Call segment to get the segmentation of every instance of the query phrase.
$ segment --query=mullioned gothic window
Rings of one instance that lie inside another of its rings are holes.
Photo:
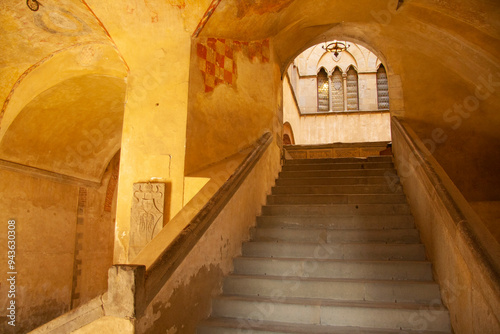
[[[389,109],[389,96],[388,83],[387,74],[384,66],[381,64],[378,70],[376,75],[377,79],[377,89],[378,105],[378,109]]]
[[[327,71],[323,68],[321,68],[317,75],[318,102],[318,111],[321,112],[328,112],[329,110],[329,81]]]
[[[347,72],[347,78],[346,82],[347,88],[347,110],[359,110],[359,106],[358,85],[358,74],[356,70],[351,66]]]
[[[336,67],[332,75],[332,79],[331,80],[332,84],[331,93],[332,107],[332,111],[337,112],[344,111],[344,87],[342,73],[338,67]]]

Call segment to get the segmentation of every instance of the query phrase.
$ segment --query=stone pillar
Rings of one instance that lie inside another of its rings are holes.
[[[145,289],[145,266],[129,265],[115,265],[108,270],[108,292],[107,297],[104,301],[104,309],[107,316],[111,316],[119,318],[137,319],[144,310],[146,298]]]
[[[130,253],[132,207],[135,183],[143,183],[158,182],[164,184],[164,216],[159,225],[163,226],[182,209],[183,202],[188,93],[191,41],[191,34],[186,28],[183,13],[178,7],[163,3],[150,4],[138,2],[133,5],[138,7],[131,15],[136,15],[127,20],[127,26],[110,32],[130,69],[127,81],[127,92],[123,125],[121,148],[120,173],[118,185],[117,208],[115,238],[114,263],[132,263],[135,252]],[[127,35],[122,40],[121,35]]]

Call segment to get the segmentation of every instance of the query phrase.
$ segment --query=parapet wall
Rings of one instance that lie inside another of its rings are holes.
[[[386,149],[389,142],[375,142],[371,143],[341,143],[318,145],[293,145],[285,146],[285,149],[289,156],[288,158],[297,159],[315,159],[332,158],[355,157],[361,157],[376,156],[380,155],[380,152]]]
[[[467,202],[444,171],[412,130],[393,116],[392,123],[393,148],[397,169],[423,242],[426,248],[426,254],[432,263],[435,278],[440,285],[443,302],[449,309],[452,326],[455,333],[500,333],[500,307],[499,244]],[[432,313],[422,315],[422,319],[434,317]],[[387,175],[389,183],[397,179]]]

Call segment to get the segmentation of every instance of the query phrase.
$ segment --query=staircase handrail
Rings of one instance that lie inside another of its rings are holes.
[[[457,232],[457,246],[462,253],[469,252],[474,260],[467,264],[478,269],[473,271],[484,277],[480,280],[487,284],[489,292],[488,297],[498,302],[500,298],[500,244],[468,202],[443,168],[413,130],[397,117],[392,116],[392,125],[404,138],[414,155],[418,164],[422,166],[427,178],[431,181],[437,196],[444,204],[456,227]]]
[[[165,249],[149,268],[145,271],[145,287],[147,299],[145,304],[148,304],[156,295],[164,284],[181,263],[211,224],[223,209],[259,160],[273,140],[272,134],[266,131],[255,143],[253,149],[229,178],[210,199],[191,221]]]

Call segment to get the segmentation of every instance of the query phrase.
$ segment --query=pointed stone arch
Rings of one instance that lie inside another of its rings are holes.
[[[295,138],[293,130],[291,125],[289,122],[285,122],[283,125],[283,144],[286,145],[295,145]]]
[[[376,77],[377,79],[377,95],[378,109],[384,110],[385,109],[389,109],[389,87],[388,82],[387,73],[383,64],[379,64]]]
[[[341,112],[345,110],[344,99],[344,74],[342,70],[339,66],[336,66],[333,71],[331,77],[331,103],[333,112]]]
[[[317,97],[318,105],[317,112],[326,112],[330,110],[330,85],[329,81],[328,72],[324,67],[321,67],[317,74]]]
[[[347,105],[347,109],[352,111],[359,110],[359,98],[358,75],[358,71],[354,65],[350,65],[346,71],[346,90],[347,100],[346,98]]]

